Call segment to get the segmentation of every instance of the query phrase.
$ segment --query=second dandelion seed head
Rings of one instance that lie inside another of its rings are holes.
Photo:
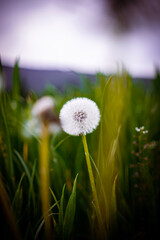
[[[69,134],[72,135],[78,136],[79,135],[87,135],[85,134],[90,133],[98,126],[100,119],[100,112],[95,102],[87,98],[75,98],[65,103],[60,112],[60,119],[61,125],[64,131]]]
[[[45,96],[37,100],[33,106],[32,111],[33,119],[33,123],[35,123],[35,129],[39,129],[40,134],[41,132],[42,125],[44,125],[48,126],[48,131],[51,133],[55,134],[59,132],[60,131],[60,127],[59,120],[56,113],[55,109],[55,105],[54,100],[52,97],[48,96]],[[36,123],[37,121],[37,125]]]

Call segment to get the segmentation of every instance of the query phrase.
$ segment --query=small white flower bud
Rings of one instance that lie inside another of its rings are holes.
[[[146,130],[142,132],[144,133],[142,134],[147,134],[148,132],[148,130]]]
[[[140,129],[137,127],[134,129],[138,132],[140,132]]]

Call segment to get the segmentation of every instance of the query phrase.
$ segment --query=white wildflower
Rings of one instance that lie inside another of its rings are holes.
[[[63,130],[68,134],[77,136],[80,135],[87,135],[85,134],[90,133],[98,126],[100,119],[100,112],[95,102],[87,98],[83,98],[79,97],[81,98],[75,98],[65,103],[60,112],[60,120]]]
[[[139,128],[137,127],[134,129],[138,132],[142,132],[140,133],[147,134],[148,132],[148,130],[144,130],[145,127],[143,126]]]
[[[148,130],[146,130],[142,132],[144,133],[142,134],[147,134],[148,132]]]
[[[135,130],[138,132],[140,132],[140,128],[136,127]]]

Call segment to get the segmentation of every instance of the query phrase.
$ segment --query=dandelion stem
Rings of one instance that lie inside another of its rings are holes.
[[[48,125],[43,124],[42,131],[42,139],[39,151],[40,163],[40,190],[42,205],[42,212],[44,217],[45,225],[45,233],[48,240],[52,239],[51,238],[51,222],[49,216],[49,152],[48,148],[49,138]]]
[[[91,163],[90,159],[89,154],[86,138],[86,136],[84,135],[82,135],[82,140],[84,148],[85,154],[87,165],[89,176],[91,187],[93,195],[93,196],[95,203],[95,208],[98,221],[99,225],[99,227],[100,227],[102,231],[101,232],[102,235],[106,235],[106,233],[103,223],[100,209],[98,200],[96,188],[93,174]]]

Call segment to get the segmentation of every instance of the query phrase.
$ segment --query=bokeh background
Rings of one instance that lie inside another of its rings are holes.
[[[70,0],[33,0],[0,0],[0,53],[3,65],[12,67],[16,59],[19,59],[19,64],[21,68],[44,70],[49,70],[43,75],[30,72],[22,72],[22,78],[31,82],[32,78],[47,81],[52,81],[53,79],[56,84],[57,74],[55,75],[53,70],[58,70],[64,72],[61,79],[77,81],[77,72],[84,73],[93,74],[100,71],[106,74],[112,74],[124,68],[134,77],[151,78],[155,75],[155,69],[160,67],[160,48],[159,44],[160,34],[160,4],[158,0],[136,0],[132,1],[126,0],[80,0],[76,1]],[[6,73],[8,80],[11,70],[7,68]],[[47,74],[52,70],[51,77]],[[73,74],[67,75],[69,71]]]

